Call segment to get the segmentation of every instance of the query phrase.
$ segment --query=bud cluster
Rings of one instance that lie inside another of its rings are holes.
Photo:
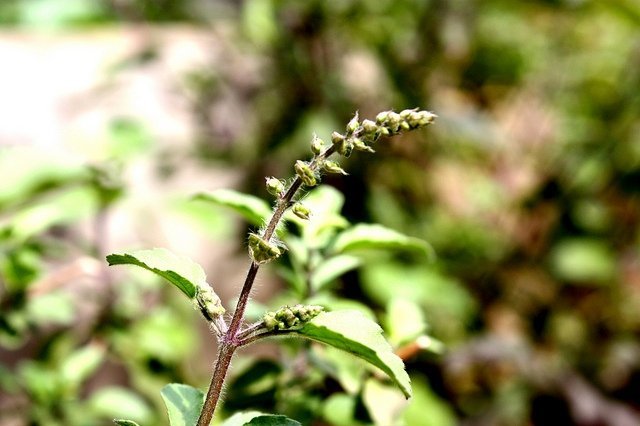
[[[302,180],[303,184],[309,187],[317,186],[317,179],[316,175],[309,164],[301,160],[297,160],[294,166],[295,171],[298,177]]]
[[[212,288],[208,286],[202,285],[197,288],[195,302],[197,307],[208,321],[214,321],[215,318],[222,316],[225,312],[225,308],[222,306],[220,298],[216,295]]]
[[[306,323],[324,311],[323,306],[298,304],[293,306],[285,306],[274,312],[267,312],[263,317],[263,319],[266,329],[270,331],[277,330],[285,330],[304,325]]]
[[[429,111],[416,109],[406,109],[398,113],[391,111],[386,111],[379,113],[376,117],[376,123],[382,135],[389,136],[395,135],[402,132],[420,128],[432,123],[437,116]]]
[[[277,197],[281,197],[285,191],[285,187],[284,183],[280,180],[274,177],[266,177],[266,188],[269,193]]]
[[[258,264],[264,264],[276,259],[283,253],[283,249],[276,244],[268,242],[255,233],[250,233],[248,239],[249,254],[252,260]]]

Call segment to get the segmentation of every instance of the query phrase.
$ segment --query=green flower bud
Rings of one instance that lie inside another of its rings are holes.
[[[354,145],[351,139],[346,139],[339,145],[337,145],[337,152],[341,155],[348,158],[351,154],[353,150]]]
[[[214,321],[215,318],[225,314],[225,308],[223,307],[219,298],[211,288],[207,286],[199,286],[196,292],[196,296],[194,301],[196,306],[208,321]]]
[[[322,306],[297,304],[293,306],[284,306],[274,312],[267,312],[263,317],[265,328],[270,331],[277,330],[286,330],[302,326],[325,310]]]
[[[380,125],[384,124],[388,119],[388,114],[389,116],[390,111],[385,111],[378,113],[376,117],[376,123]]]
[[[311,143],[311,150],[315,155],[319,155],[322,151],[324,148],[324,141],[321,139],[316,135],[314,135],[312,140]]]
[[[368,152],[370,153],[374,153],[375,151],[370,147],[364,143],[361,139],[357,138],[353,138],[352,140],[353,144],[355,150],[360,151]]]
[[[283,183],[278,179],[274,177],[269,177],[267,178],[266,179],[266,187],[268,192],[273,195],[279,197],[285,192],[285,187]]]
[[[403,121],[399,114],[392,111],[388,113],[388,121],[386,126],[392,134],[394,134],[398,132],[402,121]]]
[[[300,218],[304,220],[308,220],[310,216],[310,211],[307,207],[300,203],[296,203],[293,207],[292,210],[295,215]]]
[[[359,121],[359,115],[357,111],[354,116],[349,122],[346,127],[346,131],[348,135],[350,135],[354,133],[360,126]]]
[[[317,180],[315,174],[307,163],[300,160],[297,160],[294,167],[297,175],[302,181],[304,185],[311,187],[317,185]]]
[[[266,241],[256,234],[251,233],[248,238],[249,254],[253,261],[259,264],[264,264],[276,259],[284,252],[276,245]]]
[[[339,164],[333,161],[327,161],[323,162],[322,166],[325,171],[329,173],[337,173],[345,175],[347,175],[347,174],[339,165]]]
[[[332,144],[337,145],[335,144],[339,144],[345,141],[345,136],[339,133],[334,131],[331,136]]]
[[[362,122],[362,126],[364,135],[368,136],[375,135],[378,130],[378,125],[374,122],[370,120],[366,119]]]
[[[403,121],[400,122],[400,130],[402,130],[406,131],[411,130],[412,127],[410,126],[408,122],[403,120]]]
[[[405,120],[412,114],[419,110],[417,109],[419,108],[415,108],[411,109],[406,109],[400,112],[399,114],[402,119]]]

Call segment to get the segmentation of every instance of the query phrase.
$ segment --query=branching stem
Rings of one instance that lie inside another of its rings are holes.
[[[209,426],[221,394],[222,387],[235,350],[240,346],[250,343],[272,333],[264,333],[253,336],[247,338],[247,334],[240,331],[250,293],[260,265],[252,261],[246,277],[231,321],[226,333],[219,342],[219,350],[212,377],[197,426]],[[300,177],[296,177],[284,195],[278,199],[275,209],[262,237],[265,241],[269,241],[272,237],[285,212],[292,204],[296,194],[303,184]],[[315,156],[309,166],[314,172],[323,161],[335,152],[336,148],[332,145],[319,155]]]

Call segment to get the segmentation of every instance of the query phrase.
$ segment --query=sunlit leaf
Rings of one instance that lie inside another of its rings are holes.
[[[426,331],[426,324],[424,315],[419,305],[415,302],[407,299],[399,298],[392,298],[387,305],[387,312],[385,324],[386,330],[389,334],[390,341],[397,345],[403,344],[418,337]]]
[[[113,418],[117,416],[122,416],[143,424],[149,422],[153,416],[152,410],[142,397],[126,388],[112,386],[114,387],[105,387],[98,390],[90,396],[87,402],[87,406],[93,415],[108,418]]]
[[[245,426],[302,426],[299,422],[286,417],[282,415],[260,415],[262,416],[255,417],[248,422],[243,425]]]
[[[346,230],[339,234],[333,246],[333,251],[339,253],[361,250],[382,249],[413,251],[426,255],[432,255],[432,250],[429,244],[422,240],[417,238],[410,237],[393,230],[377,224],[358,224]]]
[[[355,256],[347,255],[339,255],[330,258],[321,263],[314,271],[311,277],[311,285],[314,290],[318,291],[345,273],[356,268],[361,265],[361,260]]]
[[[243,412],[237,413],[223,422],[221,426],[300,426],[300,423],[285,416],[281,415],[270,415],[255,411],[251,411],[249,412]]]
[[[106,257],[109,265],[136,265],[148,270],[164,278],[174,285],[190,298],[195,297],[198,287],[203,286],[209,286],[206,282],[206,275],[201,266],[185,257],[178,256],[167,250],[162,248],[157,248],[149,250],[143,250],[122,254],[112,254]]]
[[[135,422],[130,420],[120,419],[114,419],[113,422],[118,425],[121,426],[140,426],[139,424]]]
[[[166,406],[171,426],[196,426],[204,401],[205,396],[203,392],[193,387],[182,384],[173,383],[164,386],[160,393]]]
[[[101,364],[104,358],[105,350],[103,346],[96,344],[90,344],[76,351],[65,359],[61,367],[60,373],[66,385],[74,388],[78,386],[85,380],[92,375]]]
[[[394,354],[390,345],[382,335],[382,330],[378,324],[356,311],[336,311],[322,313],[307,323],[301,328],[295,331],[304,337],[327,344],[350,353],[381,369],[398,385],[408,399],[411,395],[410,379],[405,370],[402,360]]]
[[[362,395],[363,402],[370,416],[376,425],[394,425],[408,403],[391,387],[383,384],[379,381],[373,378],[366,381]]]
[[[245,218],[251,224],[257,226],[263,225],[271,216],[272,210],[268,203],[261,199],[252,195],[242,193],[234,190],[226,189],[220,189],[212,191],[200,193],[195,196],[194,199],[212,203],[230,208]]]

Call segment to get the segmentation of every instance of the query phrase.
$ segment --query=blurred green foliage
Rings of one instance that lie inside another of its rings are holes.
[[[640,149],[640,6],[633,0],[537,0],[528,1],[358,0],[340,1],[248,0],[244,2],[138,1],[6,0],[0,4],[0,22],[4,27],[70,29],[125,21],[190,22],[204,28],[230,24],[233,43],[240,55],[260,61],[259,79],[238,77],[240,69],[221,63],[181,76],[199,134],[181,166],[224,163],[244,170],[244,191],[264,195],[263,176],[288,176],[292,160],[306,156],[312,131],[324,138],[357,109],[364,118],[386,108],[428,107],[441,116],[432,130],[377,145],[378,155],[349,159],[349,177],[327,179],[349,198],[342,213],[353,222],[378,222],[431,243],[438,257],[432,263],[404,254],[375,258],[356,272],[345,259],[346,276],[326,282],[334,298],[357,304],[382,320],[394,301],[410,300],[429,326],[429,333],[444,342],[447,350],[440,358],[425,350],[405,352],[416,395],[402,415],[406,425],[491,424],[612,424],[617,417],[640,423]],[[148,313],[137,304],[159,295],[156,286],[137,279],[117,284],[89,332],[73,332],[78,314],[66,293],[32,294],[33,283],[51,273],[54,262],[99,252],[90,242],[73,240],[77,218],[97,217],[127,196],[88,169],[49,160],[29,168],[0,167],[4,185],[0,191],[0,268],[1,290],[0,345],[14,356],[26,341],[32,349],[0,369],[0,386],[10,405],[1,413],[20,413],[32,424],[93,424],[116,415],[158,425],[162,408],[156,391],[169,381],[204,383],[190,378],[189,357],[196,349],[192,315],[177,303]],[[335,425],[383,423],[389,414],[371,411],[381,397],[389,411],[395,408],[385,388],[362,386],[359,367],[311,350],[299,376],[289,367],[293,352],[284,341],[279,360],[242,359],[228,389],[225,410],[250,409],[281,412],[311,425],[312,419]],[[135,390],[135,398],[124,387],[92,389],[89,380],[107,365],[125,376],[118,384]],[[114,127],[116,137],[152,146],[145,127],[123,121]],[[65,376],[65,362],[86,353],[100,352],[73,381]],[[293,248],[281,274],[297,291],[307,291],[300,285]],[[237,93],[235,125],[211,114],[227,104],[229,91]],[[141,154],[125,142],[112,145],[124,159]],[[107,411],[127,399],[130,413]],[[590,398],[592,412],[580,404],[580,398]],[[77,420],[74,407],[82,407],[86,417]]]

